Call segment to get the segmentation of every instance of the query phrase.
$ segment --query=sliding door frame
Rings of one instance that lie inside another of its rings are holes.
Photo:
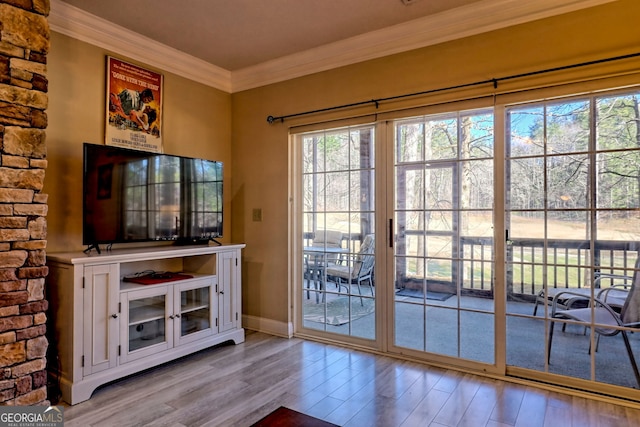
[[[479,104],[493,107],[494,123],[494,148],[493,163],[494,197],[493,221],[494,229],[494,311],[495,357],[492,365],[435,354],[420,352],[394,346],[394,234],[394,129],[393,120],[418,115],[461,110],[465,103],[460,101],[404,110],[382,112],[376,116],[375,129],[375,179],[376,289],[376,340],[370,340],[319,332],[310,333],[301,327],[300,282],[302,275],[302,225],[299,218],[302,191],[301,184],[301,154],[296,142],[297,128],[290,130],[290,171],[289,224],[290,259],[289,296],[291,335],[347,345],[367,350],[430,363],[434,365],[505,378],[514,377],[606,394],[620,396],[623,391],[629,393],[629,398],[640,401],[640,395],[635,391],[605,384],[585,384],[568,377],[506,365],[507,353],[507,282],[506,179],[506,133],[505,112],[507,107],[537,101],[566,98],[603,91],[615,93],[616,88],[627,90],[637,86],[639,72],[624,75],[514,91],[497,94],[487,98],[469,100],[471,107]],[[324,128],[341,127],[340,123],[325,122],[314,125],[317,129]]]

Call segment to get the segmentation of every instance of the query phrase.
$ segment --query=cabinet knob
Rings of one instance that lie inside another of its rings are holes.
[[[180,318],[180,314],[176,314],[175,317],[176,318]]]
[[[224,291],[222,290],[219,291],[220,294],[224,294]]]
[[[174,319],[174,317],[175,316],[171,315],[170,314],[169,319]]]
[[[118,318],[118,314],[116,313],[115,313],[110,316],[113,318]]]

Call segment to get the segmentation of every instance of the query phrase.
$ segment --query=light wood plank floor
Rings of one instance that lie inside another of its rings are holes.
[[[249,426],[281,405],[343,426],[356,427],[381,426],[473,426],[499,427],[504,426],[612,426],[619,427],[640,425],[640,410],[453,371],[299,339],[284,339],[260,333],[247,332],[246,342],[238,346],[230,345],[207,350],[102,387],[95,392],[90,400],[64,409],[65,427],[82,426]]]

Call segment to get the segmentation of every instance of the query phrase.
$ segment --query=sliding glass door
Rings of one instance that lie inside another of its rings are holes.
[[[362,126],[304,134],[299,137],[302,154],[302,195],[303,201],[301,246],[302,250],[302,271],[301,296],[302,326],[307,329],[374,340],[376,336],[375,324],[375,299],[376,291],[374,214],[375,210],[374,133],[374,126]]]
[[[477,110],[406,119],[395,123],[394,284],[394,315],[393,342],[395,347],[494,364],[494,324],[493,261],[493,116],[491,110]]]
[[[296,249],[292,260],[300,272],[292,283],[297,305],[296,332],[371,348],[379,351],[500,374],[532,379],[605,393],[617,388],[639,400],[640,374],[636,368],[640,355],[640,288],[640,273],[640,91],[635,89],[552,99],[527,103],[518,97],[517,104],[498,103],[481,109],[454,110],[425,115],[396,118],[378,123],[296,134],[298,198],[294,208]],[[610,317],[599,317],[605,309]]]
[[[632,359],[640,354],[640,346],[635,327],[609,323],[621,312],[620,318],[632,319],[628,310],[638,311],[638,304],[632,299],[626,308],[625,303],[633,288],[640,246],[640,92],[628,92],[528,104],[507,109],[507,227],[509,231],[507,266],[510,301],[507,307],[507,365],[604,384],[640,388],[640,377],[635,376]],[[600,317],[603,304],[617,313]],[[577,313],[587,316],[578,324]],[[625,342],[625,336],[629,337],[629,348]]]

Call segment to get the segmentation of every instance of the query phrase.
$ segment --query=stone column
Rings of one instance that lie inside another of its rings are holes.
[[[47,20],[50,7],[49,0],[0,0],[0,405],[48,405],[46,365],[47,340],[45,336],[47,303],[44,293],[45,278],[48,271],[45,259],[47,198],[42,192],[45,170],[47,165],[45,138],[48,82],[46,76],[46,58],[50,43],[50,32]]]

